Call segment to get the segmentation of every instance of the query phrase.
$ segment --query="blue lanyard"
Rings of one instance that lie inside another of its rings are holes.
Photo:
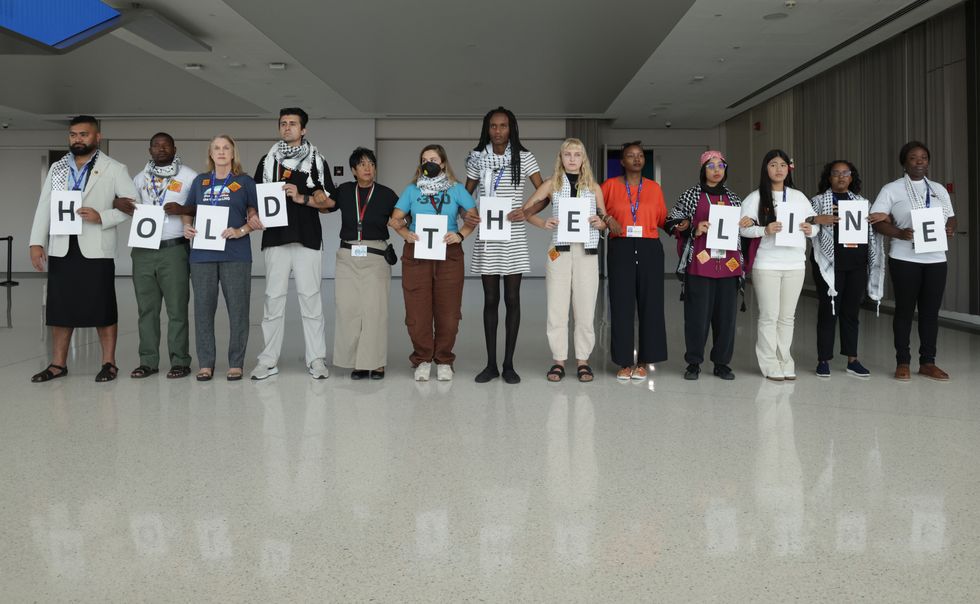
[[[931,201],[930,196],[931,190],[928,184],[928,181],[925,181],[926,187],[925,204],[926,208],[930,208],[931,206]]]
[[[630,205],[630,209],[634,226],[636,225],[639,206],[643,183],[642,176],[637,191],[637,195],[635,205],[632,199],[630,182],[629,183],[624,176],[624,181],[626,188],[628,201]]]
[[[211,184],[209,190],[210,204],[213,206],[217,205],[218,200],[214,193],[214,188],[216,180],[216,176],[214,171],[212,171],[211,176]],[[218,191],[218,197],[222,194],[226,187],[227,182],[231,178],[232,174],[229,172],[222,183]]]
[[[150,178],[149,186],[153,196],[155,205],[163,205],[164,200],[168,190],[167,187],[169,179],[161,179],[161,190],[158,190],[156,186],[156,178],[152,176]]]
[[[72,175],[73,170],[69,170],[69,176],[72,180],[72,185],[70,190],[77,191],[81,191],[86,181],[86,176],[91,166],[91,162],[87,162],[79,173],[77,178]]]
[[[505,167],[501,167],[498,171],[497,175],[492,186],[491,193],[495,194],[500,182],[505,169]]]

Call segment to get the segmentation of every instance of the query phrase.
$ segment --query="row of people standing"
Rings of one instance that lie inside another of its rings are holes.
[[[187,273],[194,286],[200,381],[211,379],[216,361],[213,323],[219,286],[223,290],[231,323],[228,380],[241,379],[247,337],[251,255],[247,234],[262,229],[268,275],[262,328],[266,343],[251,377],[262,380],[278,372],[288,275],[295,277],[303,320],[307,367],[314,378],[327,378],[320,283],[322,235],[318,213],[342,209],[341,245],[337,252],[334,365],[353,368],[352,377],[381,379],[387,362],[388,222],[405,238],[403,288],[416,379],[427,379],[434,363],[438,379],[451,379],[464,273],[461,242],[478,224],[472,192],[512,199],[512,238],[509,242],[476,241],[472,269],[482,277],[488,363],[476,380],[481,383],[497,377],[496,348],[500,280],[507,305],[503,377],[509,384],[521,381],[512,364],[520,320],[520,281],[529,264],[525,223],[555,229],[558,209],[548,221],[536,216],[553,197],[589,197],[591,236],[587,244],[563,244],[554,237],[547,264],[548,338],[555,362],[546,376],[554,382],[564,378],[570,304],[575,320],[576,373],[582,382],[595,377],[588,360],[594,345],[593,316],[598,287],[598,238],[608,234],[612,354],[620,380],[644,379],[647,365],[666,360],[660,229],[664,227],[684,240],[686,378],[697,379],[709,326],[713,330],[715,375],[734,378],[729,365],[734,345],[735,300],[744,283],[747,249],[713,255],[703,244],[709,204],[739,205],[738,197],[724,186],[728,166],[718,151],[701,155],[700,184],[683,194],[668,218],[660,186],[642,176],[645,155],[639,142],[623,145],[624,175],[597,186],[582,143],[571,138],[560,148],[551,179],[543,181],[533,155],[520,144],[515,116],[501,107],[486,114],[480,142],[467,160],[467,185],[457,183],[443,148],[432,144],[421,152],[415,180],[400,196],[376,182],[376,159],[369,149],[354,150],[349,163],[357,181],[334,188],[325,160],[305,138],[307,115],[299,108],[282,109],[279,124],[280,141],[260,160],[254,179],[243,173],[233,138],[222,135],[210,141],[208,173],[196,175],[180,163],[172,137],[161,132],[151,139],[150,162],[134,180],[136,195],[117,186],[102,224],[118,225],[139,201],[163,206],[168,216],[160,250],[133,250],[134,279],[140,316],[140,365],[130,374],[138,379],[159,371],[159,313],[165,301],[169,316],[170,378],[190,374],[187,340]],[[805,261],[799,248],[778,248],[771,239],[782,226],[775,219],[775,204],[803,194],[792,188],[789,157],[775,150],[763,162],[760,186],[743,204],[742,235],[758,238],[756,285],[760,307],[757,353],[763,374],[772,379],[793,379],[792,324]],[[855,276],[831,277],[834,252],[843,270],[862,253],[878,268],[875,240],[864,250],[839,250],[822,238],[815,251],[821,297],[818,375],[826,375],[828,321],[833,344],[833,309],[828,318],[824,301],[842,291],[841,342],[853,374],[868,375],[856,358]],[[87,196],[87,171],[97,155],[98,122],[78,118],[70,127],[72,158],[52,167],[47,188],[63,170]],[[412,221],[418,213],[444,213],[451,217],[446,261],[415,259]],[[190,222],[199,204],[224,205],[230,208],[225,251],[189,250],[185,241],[198,235]],[[290,227],[263,228],[256,211],[255,182],[284,182]],[[831,200],[854,195],[860,184],[853,167],[837,161],[830,170]],[[105,359],[99,380],[115,379],[114,339],[105,318],[82,320],[100,327]],[[813,199],[815,216],[799,226],[809,237],[834,220],[825,194]],[[56,333],[54,362],[34,379],[43,382],[66,374],[61,334]],[[927,316],[920,373],[935,367]],[[45,249],[32,232],[32,260],[42,270]],[[69,259],[87,258],[74,235],[67,239]],[[79,322],[57,318],[59,303],[49,306],[49,324]],[[74,137],[87,128],[88,142],[76,153]],[[538,187],[525,203],[523,179]],[[896,313],[896,348],[900,346],[898,324],[908,313]],[[54,278],[54,284],[71,289],[72,280]],[[640,318],[638,347],[633,336],[635,317]],[[925,146],[902,152],[917,158]],[[99,291],[107,292],[104,266]],[[91,304],[103,310],[111,306],[105,300]],[[880,211],[874,222],[891,224]],[[89,275],[70,269],[60,274]]]

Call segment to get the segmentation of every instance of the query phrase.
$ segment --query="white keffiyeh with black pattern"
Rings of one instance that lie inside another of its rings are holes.
[[[554,201],[553,205],[553,217],[560,220],[557,200],[572,197],[571,185],[567,175],[562,174],[562,186],[557,195],[553,196]],[[593,191],[587,188],[578,187],[577,192],[577,197],[581,199],[588,199],[590,211],[589,218],[597,213],[597,207],[595,195]],[[597,249],[599,241],[600,234],[598,230],[590,225],[589,228],[589,240],[585,245],[585,249]],[[553,245],[559,245],[557,238],[557,229],[553,229],[552,240]]]
[[[287,169],[300,172],[308,175],[306,184],[309,189],[325,188],[322,183],[325,167],[325,163],[322,156],[316,147],[312,145],[304,138],[301,144],[292,148],[280,139],[268,152],[263,163],[263,182],[267,183],[279,181],[280,175],[276,167],[281,166]],[[321,182],[317,183],[314,179],[314,169]]]
[[[52,164],[49,170],[51,174],[51,189],[54,191],[66,191],[72,189],[69,181],[69,177],[71,170],[71,164],[74,160],[74,154],[68,153]],[[96,151],[88,163],[91,166],[95,166],[100,152]],[[81,184],[83,189],[87,180]]]
[[[493,192],[493,184],[497,179],[498,174],[502,180],[505,171],[510,168],[512,160],[512,149],[509,143],[502,155],[498,155],[493,152],[492,144],[488,144],[484,150],[480,151],[472,150],[466,160],[467,168],[474,169],[481,174],[480,182],[485,196],[491,196]]]

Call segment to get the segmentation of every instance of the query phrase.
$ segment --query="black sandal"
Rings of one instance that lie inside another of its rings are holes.
[[[95,382],[102,383],[115,380],[118,374],[118,367],[112,363],[108,362],[103,364],[101,369],[95,378]]]
[[[177,379],[187,377],[191,372],[191,368],[188,366],[173,366],[169,371],[166,376],[169,379]]]
[[[135,369],[131,372],[130,377],[136,379],[140,379],[148,377],[159,372],[158,368],[157,370],[145,365],[141,365]]]
[[[48,381],[66,376],[68,374],[68,370],[66,366],[61,366],[53,364],[49,364],[45,370],[33,375],[31,379],[31,383],[39,383]],[[51,371],[52,368],[59,370],[59,373],[56,374]]]
[[[548,381],[555,383],[560,382],[565,376],[565,370],[563,366],[556,364],[549,369],[546,375]],[[556,379],[552,379],[552,376],[557,376]]]
[[[200,382],[205,382],[209,381],[213,379],[213,368],[201,368],[196,376],[196,380]]]
[[[579,382],[587,383],[588,382],[592,382],[594,378],[594,373],[591,367],[587,364],[577,366],[577,374]]]

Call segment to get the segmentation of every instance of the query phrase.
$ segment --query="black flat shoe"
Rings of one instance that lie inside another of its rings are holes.
[[[735,376],[730,367],[726,365],[717,365],[713,371],[714,375],[724,380],[734,380]]]
[[[370,370],[370,379],[375,380],[380,380],[384,379],[385,375],[385,370]]]
[[[66,366],[61,366],[50,363],[46,369],[32,376],[31,381],[33,383],[39,383],[48,381],[66,376],[68,374],[68,370]],[[59,370],[59,373],[52,373],[51,368]]]
[[[361,380],[369,377],[370,371],[366,370],[353,370],[350,375],[351,380]]]
[[[692,363],[687,366],[684,376],[684,380],[698,380],[701,371],[699,365]]]
[[[475,383],[486,383],[500,376],[499,372],[495,366],[488,366],[482,370],[475,378]]]
[[[516,384],[520,383],[521,379],[520,377],[513,368],[504,368],[502,375],[504,381],[508,384]]]

